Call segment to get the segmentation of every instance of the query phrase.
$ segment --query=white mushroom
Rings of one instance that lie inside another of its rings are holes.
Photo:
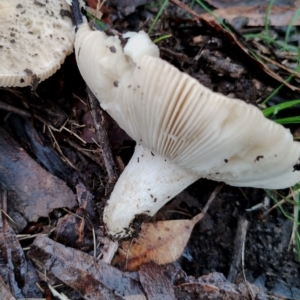
[[[108,36],[103,32],[91,31],[86,23],[79,27],[76,37],[75,44],[76,57],[79,69],[87,84],[99,100],[101,105],[137,143],[133,156],[118,180],[104,211],[104,220],[109,234],[119,237],[130,235],[133,230],[131,226],[136,215],[145,214],[152,216],[169,200],[193,182],[202,177],[224,182],[234,186],[246,186],[270,189],[279,189],[291,186],[300,180],[300,173],[292,169],[300,157],[300,144],[294,141],[289,130],[265,118],[259,109],[240,100],[228,98],[222,95],[212,92],[197,81],[160,58],[158,49],[143,31],[136,34],[131,33],[128,41],[123,50],[119,38],[115,36]]]
[[[0,75],[0,86],[29,86],[34,76],[41,81],[45,80],[57,71],[67,55],[71,53],[73,49],[74,37],[71,18],[67,16],[61,17],[61,10],[69,10],[69,5],[63,0],[10,0],[8,1],[1,1],[0,6],[0,62],[1,66]]]

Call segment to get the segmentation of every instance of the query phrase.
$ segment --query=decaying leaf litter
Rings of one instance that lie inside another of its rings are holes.
[[[37,160],[42,166],[67,183],[74,193],[76,182],[82,181],[93,196],[86,191],[77,194],[77,199],[82,199],[76,211],[64,208],[54,210],[49,217],[39,219],[39,222],[28,223],[18,232],[29,236],[23,236],[22,246],[27,247],[36,233],[42,232],[69,246],[88,252],[98,258],[107,254],[104,248],[110,249],[98,222],[104,202],[98,201],[105,198],[109,185],[102,156],[96,143],[86,145],[79,139],[95,133],[95,127],[90,123],[82,130],[83,120],[91,119],[86,99],[85,86],[76,70],[75,62],[71,55],[59,72],[45,82],[39,85],[35,94],[28,90],[4,90],[1,102],[2,124],[18,142],[23,144],[33,159]],[[174,293],[170,282],[176,285],[175,295],[181,299],[195,292],[197,300],[209,293],[223,299],[230,292],[229,299],[244,299],[236,291],[225,289],[217,285],[201,286],[201,282],[188,278],[180,271],[181,267],[188,273],[196,277],[216,271],[221,272],[227,276],[233,256],[235,229],[239,216],[243,215],[251,221],[246,240],[246,249],[244,263],[247,280],[265,287],[273,294],[281,294],[296,299],[299,286],[298,264],[292,252],[286,252],[293,224],[277,210],[262,217],[263,211],[245,213],[244,209],[261,202],[266,194],[260,190],[224,187],[213,203],[208,213],[197,227],[176,268],[171,271],[171,277],[163,277],[166,282],[164,293],[173,299]],[[244,41],[223,35],[218,25],[208,26],[195,19],[191,22],[187,15],[184,5],[176,6],[169,4],[153,32],[153,38],[172,33],[172,37],[162,40],[159,44],[163,58],[169,60],[182,70],[192,75],[205,85],[217,91],[255,103],[266,98],[280,83],[273,81],[269,66],[261,68],[261,64],[253,65],[251,58],[243,57],[238,47],[234,47],[236,40],[244,47]],[[215,187],[215,183],[201,180],[188,189],[188,194],[178,197],[157,215],[156,220],[183,218],[184,214],[190,218],[198,213]],[[104,18],[109,19],[120,32],[129,30],[147,29],[147,17],[154,17],[158,7],[130,5],[134,12],[126,16],[120,14],[125,5],[118,10],[108,4]],[[114,122],[104,115],[102,119],[110,141],[118,170],[122,169],[132,153],[133,143],[117,126]],[[293,92],[297,86],[297,76],[272,99],[273,103],[279,103],[287,99],[297,99],[298,95]],[[151,276],[151,272],[157,272],[155,267],[142,268],[135,280],[142,283],[148,298],[159,299],[157,294],[151,294],[151,286],[145,287],[145,276]],[[277,118],[297,116],[298,107],[280,112]],[[88,289],[77,285],[75,279],[70,286],[86,298],[89,294]],[[111,297],[111,287],[98,288],[104,297]],[[279,68],[281,82],[290,75],[283,68]],[[50,272],[46,278],[52,285],[58,282]],[[21,125],[26,123],[20,116],[24,111],[28,115],[27,127]],[[69,295],[69,299],[81,299],[73,290]],[[55,153],[48,154],[48,149],[56,149]],[[56,157],[61,158],[53,168],[52,162],[57,161]],[[172,279],[179,271],[180,275],[177,280]],[[297,128],[297,124],[290,127],[294,132]],[[272,50],[271,55],[279,56],[276,51]],[[92,274],[93,281],[94,287],[97,279]],[[239,280],[244,280],[240,269]],[[41,245],[36,251],[44,251]],[[67,255],[67,251],[62,259],[62,264]],[[50,259],[59,259],[56,255]],[[92,137],[97,141],[97,134]],[[246,295],[249,287],[245,286]],[[35,255],[35,263],[39,265]],[[262,43],[263,49],[268,48]],[[40,246],[36,241],[35,247]],[[39,263],[47,265],[45,261]],[[67,282],[58,276],[61,281]]]

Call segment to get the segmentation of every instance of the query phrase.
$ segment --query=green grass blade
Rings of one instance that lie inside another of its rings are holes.
[[[266,35],[269,36],[269,18],[271,9],[274,3],[274,0],[271,0],[267,8],[267,10],[265,16],[264,22],[265,32]]]
[[[275,105],[274,105],[263,110],[262,111],[265,117],[268,117],[272,115],[276,115],[279,111],[292,107],[298,104],[300,104],[300,99],[296,100],[289,101]]]
[[[300,263],[300,237],[298,233],[297,233],[295,237],[295,244],[297,255],[298,260]]]
[[[88,12],[86,12],[87,17],[91,20],[93,20],[96,25],[102,30],[104,31],[107,27],[105,23],[98,19],[90,13]]]
[[[168,4],[169,2],[169,0],[164,0],[164,1],[161,6],[157,14],[150,27],[148,31],[148,35],[150,35],[154,27],[161,16],[164,10]]]
[[[172,37],[172,34],[166,34],[164,35],[163,35],[153,40],[153,43],[156,44],[161,41],[169,38]]]
[[[299,221],[294,219],[294,217],[287,212],[286,211],[283,207],[283,205],[279,204],[278,200],[274,197],[272,191],[269,190],[265,190],[266,194],[278,205],[278,207],[286,218],[297,224],[299,227],[300,223]],[[297,203],[293,201],[291,201],[285,197],[281,197],[284,199],[288,202],[294,204],[292,205],[297,205]]]
[[[219,24],[225,29],[229,32],[231,32],[231,30],[223,21],[223,20],[215,15],[214,15],[213,11],[209,8],[208,7],[207,5],[200,0],[195,0],[196,3],[208,13],[213,17],[218,24]]]
[[[260,104],[264,104],[266,103],[280,91],[285,85],[283,82],[282,84],[280,84],[266,99]],[[293,75],[290,75],[285,81],[285,82],[289,82],[293,77]]]
[[[300,122],[300,116],[294,116],[296,117],[291,117],[279,119],[275,119],[274,122],[275,122],[282,125],[289,124],[299,124]]]
[[[293,27],[296,20],[299,17],[300,13],[300,8],[298,8],[293,17],[287,28],[285,38],[285,45],[288,45],[288,39],[291,33],[292,27]]]
[[[299,189],[294,187],[293,190],[294,191],[293,196],[294,200],[296,201],[298,205],[295,205],[294,208],[294,221],[293,225],[292,238],[294,242],[298,258],[299,262],[300,260],[300,249],[299,230],[299,224],[296,223],[299,221],[299,212],[300,206],[299,208],[300,200],[300,193]]]

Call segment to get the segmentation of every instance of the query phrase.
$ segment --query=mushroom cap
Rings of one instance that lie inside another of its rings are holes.
[[[147,55],[154,57],[159,57],[159,50],[157,46],[151,41],[149,37],[144,31],[139,31],[141,32],[128,32],[124,34],[123,35],[124,38],[129,38],[130,42],[125,45],[124,50],[124,54],[128,56],[132,61],[133,63],[137,64],[142,57],[142,56]]]
[[[32,76],[36,76],[41,81],[45,80],[57,71],[67,55],[73,51],[74,34],[72,31],[72,23],[71,18],[60,16],[60,10],[69,10],[68,4],[63,0],[41,0],[37,1],[29,0],[12,0],[8,1],[1,1],[0,6],[0,63],[1,67],[0,76],[0,86],[29,86],[32,80]]]
[[[293,137],[289,130],[265,118],[260,110],[253,105],[212,92],[190,76],[180,71],[167,62],[146,51],[144,55],[134,55],[129,51],[131,38],[127,43],[123,51],[118,37],[106,36],[104,32],[92,31],[85,25],[78,29],[75,44],[76,57],[79,69],[86,82],[98,99],[101,105],[133,139],[160,156],[188,171],[213,180],[222,181],[234,186],[248,186],[272,189],[286,188],[293,185],[300,180],[300,172],[294,171],[293,167],[298,161],[300,154],[300,144],[293,141]],[[145,33],[139,33],[133,36],[136,44],[139,35],[145,40]]]

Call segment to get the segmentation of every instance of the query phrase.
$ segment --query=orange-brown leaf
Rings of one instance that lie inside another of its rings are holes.
[[[174,261],[178,259],[189,239],[192,230],[194,226],[194,220],[173,220],[169,221],[162,221],[155,223],[143,223],[139,238],[133,241],[127,241],[123,242],[118,254],[112,263],[119,263],[123,269],[132,270],[136,270],[142,264],[152,261],[158,264],[166,264]]]

